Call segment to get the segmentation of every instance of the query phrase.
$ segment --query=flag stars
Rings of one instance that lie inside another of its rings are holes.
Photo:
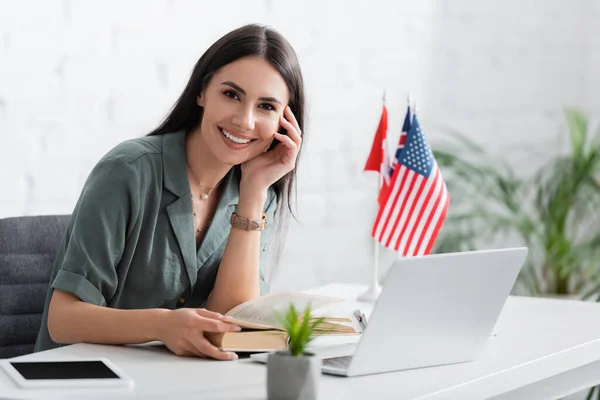
[[[403,152],[402,162],[406,168],[410,169],[417,173],[427,176],[430,174],[434,164],[433,161],[433,154],[424,136],[422,135],[422,131],[417,124],[409,134],[408,134]]]

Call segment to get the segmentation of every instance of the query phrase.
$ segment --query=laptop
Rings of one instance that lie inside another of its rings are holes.
[[[376,302],[363,334],[350,355],[328,357],[332,352],[315,353],[322,358],[322,369],[324,373],[349,377],[402,370],[473,361],[485,347],[524,262],[527,254],[527,248],[501,249],[439,254],[400,259],[394,262],[387,275],[380,296]]]

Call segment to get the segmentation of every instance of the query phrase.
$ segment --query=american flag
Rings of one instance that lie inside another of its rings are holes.
[[[426,140],[416,116],[414,116],[410,129],[406,137],[405,145],[399,155],[398,162],[391,180],[389,193],[380,208],[372,230],[372,236],[383,245],[398,252],[404,256],[412,256],[428,254],[432,247],[445,218],[449,203],[449,194],[436,161]]]

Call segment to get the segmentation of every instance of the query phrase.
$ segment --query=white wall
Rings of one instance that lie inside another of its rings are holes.
[[[444,124],[462,131],[486,146],[494,154],[510,157],[526,172],[559,149],[563,106],[573,104],[600,116],[600,0],[561,1],[510,0],[501,2],[467,0],[389,1],[283,1],[263,0],[218,1],[138,0],[134,1],[0,0],[0,217],[71,212],[87,174],[98,159],[119,141],[145,134],[161,120],[183,88],[195,61],[213,41],[233,28],[249,22],[267,23],[280,30],[297,49],[307,84],[310,117],[305,152],[299,174],[299,214],[302,225],[293,225],[275,286],[296,289],[333,280],[368,281],[373,248],[369,234],[375,211],[376,176],[362,172],[381,109],[382,90],[387,89],[391,134],[395,141],[401,126],[407,90],[418,102],[422,124],[433,143],[445,134],[438,127]],[[395,255],[382,249],[382,274]]]

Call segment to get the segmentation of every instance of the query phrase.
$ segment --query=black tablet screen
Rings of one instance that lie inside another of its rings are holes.
[[[15,361],[10,363],[25,379],[30,380],[91,379],[110,379],[119,378],[114,372],[101,361],[69,361],[47,362],[19,362]]]

